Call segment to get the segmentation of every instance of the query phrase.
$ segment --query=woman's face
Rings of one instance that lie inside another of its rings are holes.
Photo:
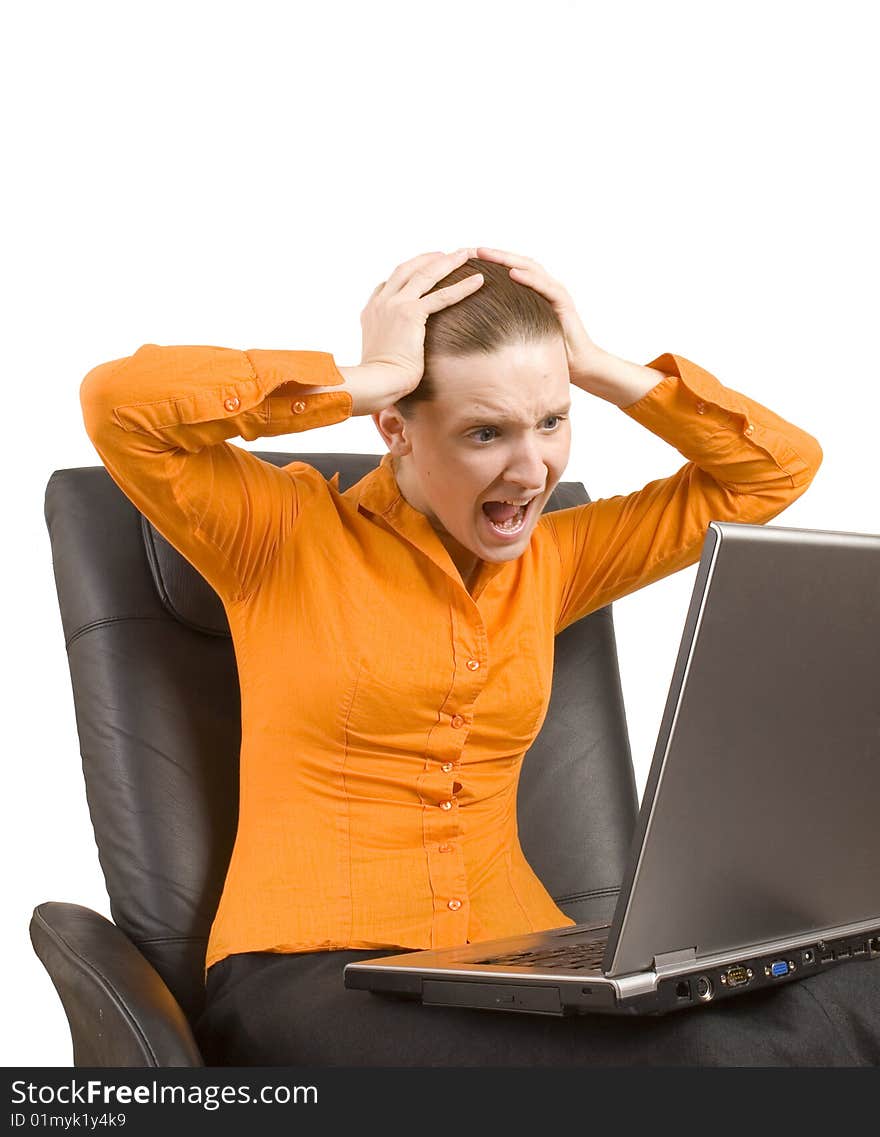
[[[417,404],[409,421],[393,406],[372,416],[394,456],[397,480],[404,498],[429,519],[460,570],[471,570],[476,558],[494,562],[513,560],[523,553],[543,508],[568,463],[570,448],[570,383],[564,341],[559,337],[536,343],[515,343],[488,355],[478,354],[458,358],[443,356],[432,363],[435,401]],[[524,515],[517,514],[510,528],[493,524],[484,507],[485,502],[529,502]]]

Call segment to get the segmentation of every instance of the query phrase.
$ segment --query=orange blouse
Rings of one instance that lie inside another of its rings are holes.
[[[387,452],[377,468],[344,492],[303,460],[278,467],[227,441],[296,433],[349,418],[353,402],[348,391],[310,393],[310,387],[343,384],[331,353],[145,344],[132,355],[96,366],[82,381],[80,395],[86,429],[109,474],[132,502],[207,580],[224,602],[237,660],[242,718],[239,825],[207,951],[205,968],[234,952],[445,947],[575,923],[557,907],[519,848],[515,794],[522,761],[544,720],[550,696],[555,633],[600,607],[698,561],[709,519],[764,523],[804,493],[823,458],[816,439],[681,356],[666,353],[651,362],[665,377],[623,412],[672,445],[689,461],[674,474],[632,492],[541,515],[523,556],[504,563],[483,563],[470,593],[429,521],[401,496]]]

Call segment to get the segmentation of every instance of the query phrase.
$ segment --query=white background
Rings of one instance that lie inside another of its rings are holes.
[[[567,286],[593,339],[613,353],[645,364],[666,350],[682,354],[819,438],[825,460],[810,490],[772,524],[880,533],[877,468],[878,185],[875,136],[878,82],[870,3],[563,2],[323,3],[76,2],[5,5],[3,20],[3,313],[5,317],[5,603],[3,899],[4,1065],[70,1066],[73,1052],[60,1000],[29,942],[28,921],[36,903],[68,900],[110,915],[85,800],[69,675],[42,506],[51,471],[99,462],[82,426],[78,391],[82,377],[97,363],[129,354],[145,342],[326,350],[343,366],[360,362],[360,312],[374,286],[400,262],[426,250],[485,244],[527,254]],[[614,604],[622,678],[640,792],[644,784],[696,570],[695,565]],[[592,498],[631,491],[680,467],[683,457],[610,404],[574,389],[572,457],[564,479],[582,481]],[[384,445],[368,416],[314,431],[306,449],[380,453]],[[287,436],[241,446],[297,451],[305,440]]]

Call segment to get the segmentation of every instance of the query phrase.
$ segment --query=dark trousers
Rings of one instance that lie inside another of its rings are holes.
[[[562,1067],[655,1065],[661,1066],[880,1066],[880,960],[846,963],[802,980],[657,1017],[580,1015],[564,1018],[503,1011],[427,1006],[344,988],[342,974],[345,963],[394,953],[383,951],[331,951],[304,953],[253,952],[231,955],[208,969],[206,1007],[193,1028],[207,1066],[540,1066]]]

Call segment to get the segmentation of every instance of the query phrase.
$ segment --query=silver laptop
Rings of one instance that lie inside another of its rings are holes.
[[[347,964],[344,986],[415,999],[424,1003],[554,1015],[589,1013],[661,1014],[804,978],[842,964],[880,958],[880,857],[880,535],[711,521],[707,531],[626,872],[611,924],[585,924],[437,950],[419,950]]]

